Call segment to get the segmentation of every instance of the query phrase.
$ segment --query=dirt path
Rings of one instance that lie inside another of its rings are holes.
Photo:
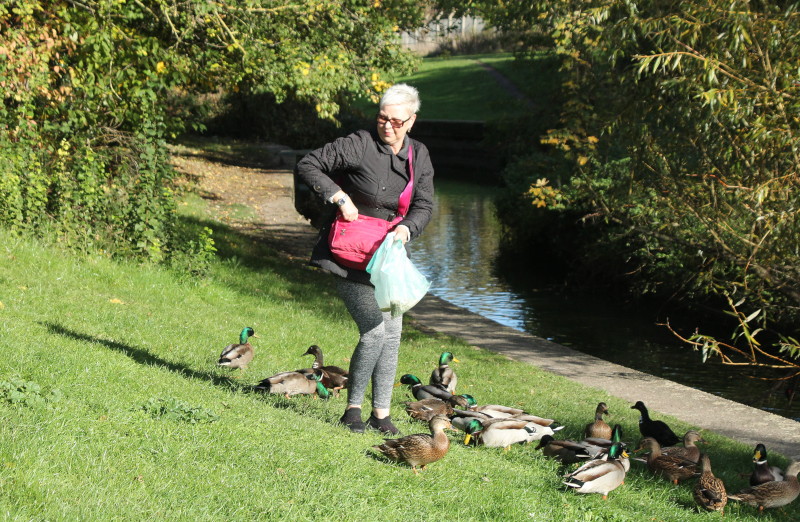
[[[209,200],[218,220],[235,229],[252,236],[291,258],[307,259],[316,238],[316,230],[308,224],[307,220],[295,211],[293,201],[293,173],[281,158],[280,152],[288,148],[275,145],[267,145],[259,166],[230,154],[226,157],[210,157],[202,151],[181,147],[174,151],[173,164],[179,172],[194,179],[203,198]],[[254,210],[256,218],[251,217]]]

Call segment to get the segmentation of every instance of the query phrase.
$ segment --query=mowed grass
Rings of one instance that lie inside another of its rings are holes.
[[[509,450],[463,447],[461,434],[451,433],[451,452],[417,476],[408,467],[375,457],[369,447],[382,441],[378,433],[352,434],[335,423],[346,405],[344,396],[324,401],[306,397],[289,399],[250,392],[251,385],[279,371],[310,366],[310,357],[300,357],[310,344],[320,344],[329,364],[346,365],[359,335],[326,276],[263,247],[256,241],[211,221],[195,199],[188,222],[214,226],[220,256],[205,279],[194,279],[176,271],[89,255],[70,255],[53,245],[20,239],[0,230],[0,345],[5,356],[0,361],[0,383],[21,380],[42,387],[25,389],[28,396],[42,401],[0,402],[0,520],[276,520],[696,520],[712,517],[694,510],[690,483],[673,486],[635,463],[625,483],[604,502],[599,495],[577,495],[560,484],[565,468],[526,445]],[[600,400],[609,403],[612,422],[622,424],[626,440],[635,443],[637,414],[627,402],[451,338],[421,332],[407,320],[398,373],[413,373],[426,380],[444,349],[456,353],[461,393],[470,393],[482,403],[514,404],[567,425],[560,437],[578,438]],[[753,449],[711,433],[704,433],[716,472],[734,491],[746,485]],[[223,346],[236,340],[243,326],[254,327],[256,358],[247,372],[233,371],[214,365]],[[727,520],[799,520],[798,504],[757,517],[755,509],[730,503]],[[427,431],[423,425],[409,421],[400,404],[410,396],[406,388],[396,388],[391,411],[403,433]],[[665,418],[680,433],[692,426]],[[163,403],[172,415],[158,415],[153,405]],[[774,454],[773,465],[787,464]]]
[[[550,58],[545,54],[537,54],[529,61],[519,62],[509,53],[429,58],[425,58],[421,61],[419,69],[412,74],[397,80],[415,86],[419,90],[422,103],[419,115],[420,119],[466,120],[486,121],[523,114],[530,110],[526,104],[512,96],[504,85],[480,63],[491,66],[508,79],[534,102],[541,102],[541,93],[550,93],[557,87],[557,74],[551,69]],[[361,100],[355,105],[366,113],[371,114],[375,111],[373,102]]]

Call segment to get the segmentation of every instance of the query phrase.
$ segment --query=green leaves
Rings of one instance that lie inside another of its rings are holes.
[[[216,422],[220,417],[211,411],[201,407],[192,406],[178,399],[171,398],[151,398],[144,404],[137,409],[143,411],[154,419],[165,419],[177,422],[185,422],[191,424],[204,424]]]
[[[19,378],[13,378],[7,381],[0,381],[0,404],[4,403],[16,406],[38,406],[47,405],[61,400],[62,396],[61,392],[57,389],[44,390],[39,384]]]

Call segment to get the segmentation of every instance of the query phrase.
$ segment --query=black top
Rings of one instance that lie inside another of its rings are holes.
[[[327,144],[311,152],[300,160],[296,167],[297,174],[319,197],[327,202],[340,189],[345,191],[361,213],[369,213],[371,209],[397,210],[399,197],[409,180],[407,165],[409,143],[413,143],[414,187],[410,206],[406,216],[398,223],[408,227],[412,239],[418,236],[429,222],[433,208],[433,169],[427,148],[421,143],[406,136],[401,150],[395,155],[390,146],[381,141],[375,132],[362,130]],[[369,274],[363,271],[341,266],[333,260],[327,242],[330,227],[330,222],[321,228],[317,243],[313,250],[310,263],[347,279],[369,284]]]

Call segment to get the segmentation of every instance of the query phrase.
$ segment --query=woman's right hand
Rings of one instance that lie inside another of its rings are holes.
[[[343,206],[339,207],[339,211],[343,217],[345,221],[353,221],[357,219],[359,214],[357,208],[352,201],[348,198],[346,203]]]
[[[340,190],[333,196],[332,201],[338,201],[343,198],[346,202],[338,208],[338,209],[344,220],[350,222],[356,220],[358,216],[358,209],[347,194],[345,192]]]

